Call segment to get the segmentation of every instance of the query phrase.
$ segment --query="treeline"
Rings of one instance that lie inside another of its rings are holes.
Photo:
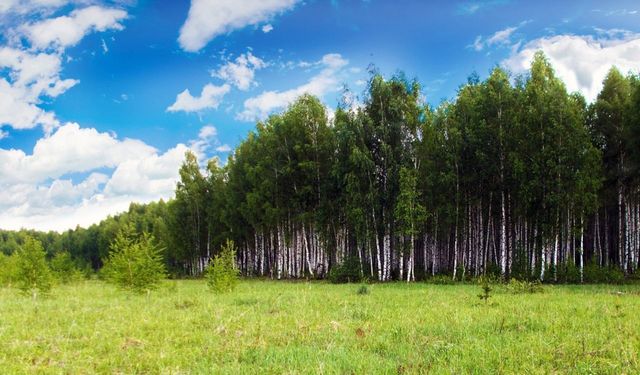
[[[223,168],[214,159],[203,169],[193,154],[186,154],[174,200],[130,207],[129,212],[106,220],[87,229],[77,229],[60,235],[35,233],[51,254],[63,249],[99,269],[108,252],[109,243],[120,225],[132,222],[137,230],[152,233],[164,249],[168,268],[177,275],[198,275],[227,238],[237,243],[237,263],[243,274],[279,278],[325,277],[346,263],[362,276],[378,280],[416,280],[444,273],[457,280],[489,273],[500,276],[551,281],[600,281],[591,276],[611,269],[630,275],[637,270],[640,253],[640,210],[638,188],[640,173],[640,82],[634,74],[626,77],[612,67],[597,100],[588,106],[581,94],[569,94],[542,53],[537,53],[527,75],[512,79],[506,71],[496,67],[484,82],[473,76],[459,89],[456,99],[433,108],[424,103],[419,84],[400,75],[387,80],[373,73],[361,103],[342,103],[330,122],[325,108],[315,97],[302,96],[283,113],[267,118],[240,144]],[[10,252],[16,233],[4,233],[2,251]]]

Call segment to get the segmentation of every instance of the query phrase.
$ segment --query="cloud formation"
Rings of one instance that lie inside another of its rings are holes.
[[[217,36],[251,25],[256,25],[269,20],[277,15],[293,8],[299,0],[245,0],[241,1],[231,0],[192,0],[187,19],[181,28],[178,40],[182,49],[189,52],[196,52],[204,47]]]
[[[189,147],[181,143],[163,153],[141,141],[130,139],[120,139],[114,135],[89,128],[81,128],[78,124],[70,123],[61,126],[50,136],[38,140],[31,153],[13,149],[8,150],[0,149],[0,229],[18,229],[25,227],[42,230],[65,230],[79,225],[86,226],[99,222],[106,216],[126,210],[132,201],[144,203],[162,198],[167,199],[173,196],[179,167]],[[75,184],[73,176],[83,178]]]
[[[53,112],[42,109],[40,103],[47,98],[55,98],[77,84],[78,80],[60,78],[65,49],[78,43],[86,35],[94,31],[120,30],[124,27],[120,22],[128,17],[126,11],[120,9],[91,6],[74,10],[70,14],[41,20],[42,12],[61,7],[71,1],[46,0],[16,1],[11,0],[0,5],[0,15],[9,14],[35,12],[31,18],[36,20],[12,28],[8,23],[0,27],[6,37],[6,44],[0,47],[0,126],[7,125],[15,129],[31,129],[41,124],[46,134],[50,134],[60,124]]]
[[[84,36],[93,31],[102,32],[108,30],[122,30],[123,26],[120,22],[127,17],[127,12],[123,10],[114,8],[106,8],[99,6],[90,6],[85,8],[73,11],[67,16],[62,16],[41,21],[23,26],[22,30],[24,34],[29,40],[33,47],[43,50],[49,48],[65,48],[76,45]]]
[[[218,86],[211,84],[206,84],[203,88],[199,96],[193,96],[188,89],[186,89],[178,95],[175,102],[167,108],[167,111],[172,112],[184,111],[185,112],[197,112],[209,109],[216,109],[219,105],[223,97],[229,92],[231,88],[229,84],[225,84]]]
[[[239,89],[245,91],[256,84],[254,80],[255,75],[255,71],[266,67],[267,65],[263,60],[255,56],[250,51],[245,54],[242,54],[233,61],[228,61],[216,71],[212,72],[212,76],[223,80],[229,84],[233,85]]]
[[[244,105],[244,110],[237,115],[238,119],[248,121],[252,121],[265,118],[276,110],[284,108],[300,96],[304,94],[310,94],[322,98],[326,93],[339,91],[339,76],[344,67],[348,65],[348,60],[344,59],[340,54],[333,53],[324,55],[316,65],[322,66],[322,70],[303,85],[284,91],[266,91],[257,96],[245,100]]]
[[[600,30],[598,36],[582,35],[560,35],[535,39],[515,49],[509,57],[502,62],[503,66],[515,73],[521,73],[526,72],[536,51],[541,50],[546,54],[558,75],[565,83],[570,92],[576,91],[582,93],[589,102],[593,101],[601,89],[603,80],[611,67],[615,66],[624,73],[631,71],[636,73],[640,71],[640,35],[622,30]]]

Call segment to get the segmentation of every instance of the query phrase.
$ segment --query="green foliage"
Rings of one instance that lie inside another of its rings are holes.
[[[71,256],[68,252],[64,251],[62,252],[56,253],[50,262],[50,267],[59,282],[63,283],[69,283],[69,282],[82,280],[84,277],[84,273],[81,271],[76,262]]]
[[[17,261],[17,255],[8,256],[0,252],[0,286],[12,286],[16,281],[18,272]]]
[[[106,280],[124,289],[140,293],[155,289],[166,276],[166,272],[162,255],[162,251],[156,244],[153,236],[145,232],[138,236],[129,224],[120,230],[111,244],[111,252],[105,263],[103,271]]]
[[[562,283],[577,284],[581,282],[580,275],[580,270],[573,262],[569,262],[559,265],[557,268],[557,282]]]
[[[538,281],[517,280],[512,278],[506,286],[507,291],[512,294],[528,294],[541,293],[545,291],[541,283]]]
[[[370,293],[368,286],[363,284],[358,287],[357,292],[358,295],[366,295]]]
[[[234,290],[238,282],[239,272],[236,267],[235,261],[236,255],[236,250],[234,242],[231,240],[227,240],[225,245],[221,249],[221,250],[206,267],[205,274],[208,286],[215,292],[220,293],[229,292]]]
[[[481,278],[480,281],[480,285],[482,292],[478,296],[482,302],[482,300],[486,303],[484,304],[488,303],[488,300],[491,296],[490,292],[491,293],[493,289],[490,284],[488,279],[486,278]]]
[[[601,267],[594,263],[588,263],[584,268],[584,283],[603,283],[620,284],[624,283],[625,279],[625,275],[619,268],[615,266],[605,267]]]
[[[339,264],[331,268],[328,277],[330,282],[336,284],[341,283],[345,283],[360,282],[362,279],[359,260],[357,257],[352,256],[350,257],[346,257],[341,264]]]
[[[26,237],[22,246],[15,254],[16,260],[16,285],[24,294],[31,295],[35,298],[38,292],[44,295],[48,294],[52,288],[53,280],[53,276],[46,260],[46,254],[42,245],[39,241],[30,237]]]
[[[427,279],[426,282],[430,284],[439,285],[452,285],[456,283],[452,278],[451,275],[439,274],[437,274]]]

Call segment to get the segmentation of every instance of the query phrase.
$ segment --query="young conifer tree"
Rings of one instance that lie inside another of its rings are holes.
[[[239,272],[235,264],[236,250],[234,242],[228,239],[221,250],[208,265],[205,272],[208,284],[211,289],[216,292],[219,293],[232,291],[236,287],[238,280]]]
[[[16,286],[27,295],[31,295],[34,299],[38,296],[38,292],[42,295],[48,294],[52,288],[53,278],[51,271],[46,260],[46,254],[40,241],[27,236],[23,245],[14,256],[16,256]]]

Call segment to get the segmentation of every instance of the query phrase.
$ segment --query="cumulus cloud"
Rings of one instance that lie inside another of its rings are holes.
[[[295,99],[304,94],[309,94],[321,97],[330,92],[334,92],[339,90],[339,75],[347,64],[348,66],[348,61],[339,54],[326,54],[317,64],[322,66],[322,70],[303,85],[284,91],[266,91],[257,96],[247,99],[244,103],[244,110],[237,115],[239,119],[247,121],[253,121],[257,119],[263,119],[276,110],[281,109],[292,103]]]
[[[124,20],[127,16],[126,11],[120,9],[110,8],[106,8],[99,6],[92,6],[77,10],[72,11],[70,15],[45,20],[24,26],[22,30],[34,48],[44,49],[52,47],[55,48],[64,48],[75,45],[87,34],[92,31],[121,30],[123,27],[120,21]]]
[[[120,140],[111,134],[98,131],[92,128],[82,128],[76,123],[68,123],[58,128],[51,136],[42,138],[37,141],[31,154],[26,154],[23,150],[15,149],[0,149],[0,184],[14,184],[20,182],[41,182],[51,178],[57,178],[71,172],[85,172],[104,167],[114,167],[127,160],[141,158],[154,154],[156,150],[140,141],[131,139]]]
[[[267,33],[271,32],[274,28],[271,24],[267,24],[262,27],[262,31],[265,33]]]
[[[256,25],[266,21],[277,15],[293,8],[299,0],[246,0],[242,1],[228,0],[192,0],[187,19],[181,28],[178,40],[181,47],[186,51],[197,52],[217,36],[251,25]]]
[[[70,0],[2,0],[0,3],[0,15],[7,14],[23,14],[34,11],[49,11],[63,6],[71,2]]]
[[[611,67],[615,66],[623,72],[631,71],[637,73],[640,69],[640,34],[631,33],[622,30],[612,31],[607,32],[599,32],[599,36],[560,35],[535,39],[515,49],[509,57],[501,63],[514,73],[521,73],[529,69],[532,58],[536,51],[541,50],[547,55],[557,74],[565,83],[569,91],[577,91],[582,93],[588,101],[593,101],[601,89],[604,78]]]
[[[0,75],[0,125],[8,125],[16,129],[25,129],[32,128],[40,124],[49,132],[58,125],[55,115],[38,107],[41,97],[55,97],[61,94],[79,82],[73,79],[61,79],[60,75],[61,67],[61,58],[58,54],[33,53],[10,47],[0,47],[0,70],[4,69],[8,72],[3,79]]]
[[[0,228],[9,229],[29,228],[60,231],[80,225],[87,226],[102,220],[108,215],[124,211],[132,201],[144,203],[172,197],[177,180],[179,167],[189,146],[179,144],[163,153],[138,140],[118,139],[115,135],[81,127],[76,124],[64,124],[50,136],[39,139],[31,154],[26,155],[22,150],[10,150],[0,149]],[[81,180],[76,184],[70,176],[81,176]],[[211,135],[210,130],[204,130],[203,135]]]
[[[91,6],[72,11],[69,15],[46,19],[41,19],[47,10],[59,8],[76,1],[37,0],[14,1],[10,0],[0,5],[0,16],[8,14],[19,14],[18,21],[23,18],[22,14],[26,12],[33,21],[15,27],[11,27],[11,22],[0,22],[0,28],[7,37],[4,45],[0,47],[0,125],[7,125],[15,129],[29,129],[41,125],[48,135],[60,124],[54,113],[43,109],[39,106],[44,99],[57,97],[79,83],[78,79],[61,79],[62,64],[65,48],[76,44],[87,34],[94,31],[119,30],[124,26],[119,22],[126,18],[127,14],[124,10],[97,6]]]
[[[212,84],[208,84],[203,87],[200,96],[193,97],[188,89],[186,89],[178,95],[175,102],[167,108],[167,111],[172,112],[184,111],[185,112],[198,112],[207,109],[216,109],[219,105],[223,97],[229,92],[231,88],[229,84],[225,84],[218,86]]]
[[[241,90],[247,90],[251,87],[256,85],[255,80],[254,82],[255,71],[266,67],[267,65],[263,60],[255,56],[250,51],[245,54],[242,54],[233,61],[228,61],[216,71],[212,72],[212,76],[219,78],[236,87]]]

